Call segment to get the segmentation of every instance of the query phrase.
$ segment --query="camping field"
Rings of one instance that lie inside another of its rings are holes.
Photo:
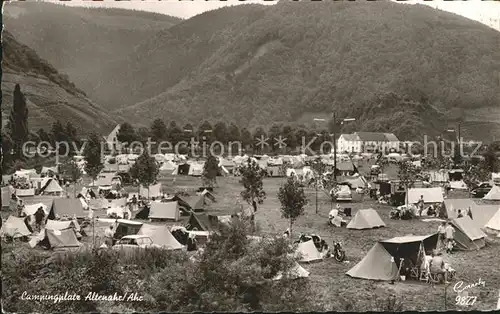
[[[347,256],[346,261],[342,263],[329,259],[303,266],[310,272],[309,280],[312,284],[318,303],[322,303],[327,310],[345,311],[380,310],[443,310],[447,309],[478,310],[492,310],[496,306],[500,279],[499,255],[500,251],[500,238],[489,237],[487,246],[479,251],[455,253],[445,258],[457,272],[457,276],[448,286],[442,285],[432,286],[424,282],[408,281],[397,282],[393,284],[351,278],[345,273],[360,261],[377,241],[384,239],[411,234],[424,235],[437,232],[438,222],[424,222],[418,219],[407,221],[393,220],[389,219],[390,206],[378,204],[366,196],[357,195],[355,201],[347,203],[339,203],[343,207],[351,207],[353,217],[359,209],[374,208],[387,225],[385,228],[369,230],[350,230],[346,228],[335,228],[327,225],[328,214],[332,205],[324,192],[318,191],[318,213],[316,213],[315,193],[314,189],[305,189],[309,202],[303,216],[299,217],[293,227],[293,237],[297,238],[300,233],[315,233],[325,239],[330,246],[334,240],[342,242]],[[283,233],[289,226],[289,222],[281,216],[277,191],[286,178],[268,178],[263,181],[267,197],[256,213],[257,235]],[[217,202],[207,206],[206,213],[223,215],[237,212],[248,205],[239,198],[242,187],[237,177],[218,177],[214,192]],[[195,191],[201,184],[200,178],[185,176],[177,176],[174,184],[173,177],[161,178],[164,193],[170,193],[185,191],[194,197]],[[466,307],[456,305],[457,293],[452,290],[454,285],[458,280],[470,285],[480,279],[485,280],[485,287],[470,289],[469,295],[478,297],[474,305]],[[104,229],[110,224],[98,221],[95,229],[96,243],[101,244]],[[82,242],[92,245],[92,228],[86,228],[87,235]],[[42,199],[34,198],[25,202],[29,204],[40,202]],[[136,188],[125,187],[130,194],[136,192]],[[169,225],[184,223],[188,217],[182,217],[180,221]],[[100,217],[106,216],[103,210],[94,214]],[[48,251],[39,254],[50,254]]]

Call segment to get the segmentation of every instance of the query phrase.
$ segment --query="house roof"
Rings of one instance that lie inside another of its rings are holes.
[[[350,142],[354,141],[358,141],[360,140],[358,136],[355,134],[342,134],[341,137],[346,141],[350,141]]]
[[[390,133],[368,132],[355,132],[353,135],[357,136],[357,139],[350,139],[352,140],[356,140],[366,142],[398,142],[399,140],[394,134]]]

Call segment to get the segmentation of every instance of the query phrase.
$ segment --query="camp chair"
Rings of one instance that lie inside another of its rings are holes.
[[[419,280],[422,281],[429,282],[429,273],[428,269],[422,268],[420,271],[420,273]]]
[[[440,284],[444,279],[443,274],[439,273],[428,272],[428,282],[432,285],[436,284]]]
[[[417,280],[419,279],[419,275],[420,271],[419,267],[415,267],[415,266],[411,268],[410,269],[410,278],[416,279]]]

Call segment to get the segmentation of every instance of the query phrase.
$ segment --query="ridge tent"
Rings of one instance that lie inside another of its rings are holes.
[[[66,216],[70,218],[76,217],[79,218],[83,218],[87,217],[87,216],[79,199],[73,198],[62,198],[60,199],[54,199],[50,210],[48,215],[48,219],[56,220],[56,216],[62,217]]]
[[[40,192],[40,194],[47,195],[59,195],[64,192],[64,191],[57,181],[57,180],[50,178],[41,189]]]
[[[25,222],[25,218],[14,217],[16,216],[11,215],[3,225],[2,225],[0,233],[2,237],[5,236],[11,236],[9,237],[17,238],[31,235],[31,233],[28,228]]]
[[[169,174],[176,170],[177,166],[177,165],[172,162],[173,161],[168,160],[163,163],[163,164],[159,169],[160,173],[165,174]]]
[[[295,265],[291,267],[288,271],[285,276],[282,275],[284,274],[280,271],[273,279],[274,280],[280,280],[284,277],[287,278],[288,279],[292,279],[305,278],[309,277],[310,273],[310,272],[305,269],[296,262],[295,261]]]
[[[148,192],[148,188],[144,187],[141,185],[140,187],[139,194],[141,197],[148,198],[157,198],[161,197],[161,193],[162,185],[161,183],[157,183],[157,184],[149,186],[149,190]]]
[[[196,212],[202,212],[205,210],[206,200],[205,202],[205,197],[204,195],[200,195],[193,206],[191,206],[192,210],[193,210]]]
[[[471,207],[473,219],[473,221],[477,227],[481,228],[485,228],[486,225],[493,216],[494,216],[498,209],[498,205],[484,204],[480,204],[482,205],[478,205]]]
[[[119,240],[123,237],[129,235],[136,235],[142,227],[144,224],[141,222],[134,221],[125,219],[119,219],[115,221],[117,222],[115,230],[113,237],[114,239]]]
[[[412,188],[408,190],[408,204],[417,204],[419,201],[421,196],[423,196],[424,203],[441,203],[444,201],[443,192],[442,188],[438,187],[433,188]]]
[[[381,227],[385,227],[386,225],[375,210],[370,208],[370,209],[359,210],[354,217],[347,226],[348,229],[357,229],[357,230],[377,228]]]
[[[456,230],[454,237],[454,241],[455,241],[457,245],[457,249],[467,251],[472,250],[479,249],[485,246],[485,239],[486,235],[480,230],[468,216],[465,216],[461,218],[452,219],[451,222],[452,225]]]
[[[450,184],[450,188],[456,190],[467,190],[468,187],[467,186],[463,180],[459,180],[461,181],[451,181]]]
[[[448,217],[449,218],[457,218],[458,213],[458,209],[462,209],[463,210],[468,208],[469,207],[473,208],[477,206],[475,202],[473,200],[469,199],[448,199],[444,200],[444,205],[446,209]],[[474,213],[473,211],[473,215],[474,217]]]
[[[485,200],[500,200],[500,187],[496,185],[493,185],[493,186],[489,192],[482,198]]]
[[[384,247],[381,243],[377,242],[368,252],[363,259],[346,273],[349,277],[373,280],[393,280],[397,278],[398,268],[392,256]]]
[[[201,231],[218,232],[218,221],[216,216],[209,215],[203,214],[197,214],[191,213],[190,217],[186,225],[186,229],[189,231]]]
[[[50,249],[54,249],[56,250],[61,249],[78,248],[84,245],[79,242],[76,236],[75,230],[72,228],[67,229],[59,230],[55,230],[45,229],[45,237],[40,244]]]
[[[490,229],[496,232],[500,232],[500,208],[499,208],[493,217],[486,223],[485,227],[488,229]]]
[[[323,259],[322,258],[320,253],[314,244],[313,240],[309,240],[309,241],[299,243],[297,249],[297,253],[300,257],[299,263],[300,262],[311,262],[319,260]]]
[[[46,216],[49,213],[48,206],[42,203],[36,203],[38,204],[26,205],[24,207],[23,212],[26,216],[30,216],[35,214],[40,207],[42,207],[42,208],[45,213]]]
[[[175,202],[151,202],[150,209],[148,217],[150,219],[165,219],[177,221],[180,219],[180,215],[179,206],[176,200]]]
[[[174,195],[173,197],[162,199],[162,202],[172,202],[177,201],[180,208],[182,210],[186,212],[188,212],[192,210],[192,208],[190,204],[177,195]]]
[[[45,229],[54,230],[62,230],[66,229],[71,228],[78,232],[80,231],[80,226],[76,220],[69,220],[65,221],[51,220],[50,219],[46,221]]]
[[[140,229],[137,234],[142,235],[146,235],[152,238],[154,244],[158,244],[165,248],[173,250],[181,249],[185,247],[179,243],[172,234],[166,225],[158,226],[156,225],[144,224]]]
[[[402,258],[408,260],[418,267],[419,258],[424,254],[435,249],[437,245],[438,233],[430,235],[422,236],[409,235],[381,241],[377,243],[371,248],[363,259],[346,273],[350,277],[363,279],[388,281],[397,279],[398,271]]]

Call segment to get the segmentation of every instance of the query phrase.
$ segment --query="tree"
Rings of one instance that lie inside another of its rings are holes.
[[[484,159],[484,166],[490,173],[494,173],[498,172],[498,166],[499,162],[497,157],[496,154],[494,145],[488,145],[486,151],[483,155]]]
[[[282,137],[281,130],[281,126],[277,124],[273,124],[269,130],[268,133],[271,145],[271,150],[274,152],[279,149],[278,145],[275,145],[277,140],[281,135]]]
[[[61,122],[61,121],[57,120],[57,121],[53,123],[51,129],[51,134],[52,142],[55,146],[58,142],[60,143],[67,142],[68,138],[67,139],[66,131],[64,127]],[[64,151],[65,147],[66,146],[62,145],[59,148],[59,152],[57,152],[61,155],[63,155],[67,152]]]
[[[214,138],[214,131],[212,126],[209,121],[204,121],[199,127],[197,133],[199,142],[201,143],[204,141],[209,144],[213,142]]]
[[[73,143],[77,145],[79,144],[79,141],[77,135],[77,131],[75,127],[68,121],[65,127],[65,136],[69,146],[69,156],[73,156],[74,154],[74,147]]]
[[[326,171],[326,166],[323,162],[321,158],[322,157],[318,157],[313,160],[307,163],[308,167],[309,165],[314,175],[314,181],[313,183],[315,187],[316,203],[316,215],[318,212],[318,190],[319,188],[323,188],[322,184],[323,182],[322,177],[323,179],[323,175]]]
[[[1,156],[2,160],[1,164],[2,168],[2,173],[5,173],[4,169],[6,168],[7,164],[8,164],[12,161],[13,157],[11,153],[13,153],[13,143],[8,131],[9,130],[2,129],[1,132]]]
[[[239,128],[238,127],[235,123],[231,123],[231,124],[228,129],[228,140],[231,141],[235,142],[236,141],[241,141]]]
[[[130,169],[130,174],[132,178],[136,180],[144,187],[148,188],[148,199],[149,197],[149,187],[156,182],[157,177],[159,172],[159,168],[155,158],[150,156],[146,150],[137,159],[134,165]]]
[[[82,176],[82,171],[81,171],[79,166],[72,158],[68,158],[61,166],[61,174],[67,179],[74,183],[74,196],[76,196],[76,184],[80,179]]]
[[[286,141],[288,148],[293,149],[295,149],[297,146],[297,142],[295,137],[295,133],[292,127],[292,126],[287,125],[283,127],[283,132],[282,130],[283,136],[283,138],[286,138]]]
[[[293,176],[287,178],[287,181],[283,186],[279,188],[278,194],[278,198],[281,204],[281,210],[282,216],[290,221],[290,236],[292,233],[292,228],[293,224],[299,216],[303,215],[304,211],[304,206],[307,205],[307,199],[305,193],[298,180]]]
[[[227,127],[225,123],[221,121],[215,124],[213,133],[215,140],[216,140],[224,144],[226,144],[228,141],[229,136]]]
[[[132,125],[126,122],[122,124],[121,124],[119,130],[117,134],[117,139],[120,143],[125,144],[130,144],[138,139],[137,135],[135,130]]]
[[[245,190],[241,192],[242,198],[254,208],[254,214],[257,210],[258,204],[262,204],[266,197],[266,193],[263,189],[263,179],[266,175],[264,170],[259,166],[255,160],[249,158],[246,163],[240,169],[241,177],[241,181],[243,185]]]
[[[242,146],[246,148],[252,145],[253,143],[252,135],[248,129],[244,128],[243,128],[241,132],[240,139]]]
[[[84,168],[86,173],[92,178],[93,182],[97,179],[97,177],[104,167],[101,156],[102,156],[102,152],[101,141],[99,135],[95,133],[91,133],[87,139],[87,143],[84,150],[84,156],[85,164]]]
[[[206,186],[212,187],[217,184],[216,183],[216,178],[219,170],[217,158],[210,154],[207,160],[204,165],[204,168],[202,173],[202,177],[203,185]]]
[[[308,141],[307,142],[308,132],[303,128],[299,128],[295,133],[295,141],[297,146],[300,147],[307,145]]]
[[[140,141],[144,143],[148,140],[147,139],[151,137],[151,134],[149,129],[145,127],[140,127],[137,131],[137,137],[138,141]]]
[[[264,140],[267,138],[267,135],[265,131],[262,127],[258,127],[254,132],[253,137],[255,140],[255,141],[259,141]],[[260,152],[264,151],[265,145],[259,145],[252,141],[254,149],[255,151],[255,149]]]
[[[10,114],[9,119],[10,138],[11,138],[13,146],[14,154],[17,158],[22,158],[22,149],[23,143],[27,140],[29,132],[28,127],[28,110],[24,94],[21,92],[20,85],[16,83],[13,95],[13,107]]]
[[[398,171],[398,178],[400,182],[401,185],[404,186],[406,193],[406,205],[408,205],[408,190],[413,187],[418,175],[419,171],[417,167],[410,161],[402,161],[398,163],[399,168]]]
[[[162,119],[155,119],[152,123],[150,132],[152,140],[156,142],[159,142],[167,139],[168,135],[168,132],[167,127]]]
[[[183,130],[176,125],[175,121],[172,121],[170,124],[168,131],[168,139],[171,143],[172,146],[175,146],[178,142],[183,140],[184,134]]]
[[[50,135],[42,128],[40,128],[37,132],[38,137],[41,142],[50,142]]]

